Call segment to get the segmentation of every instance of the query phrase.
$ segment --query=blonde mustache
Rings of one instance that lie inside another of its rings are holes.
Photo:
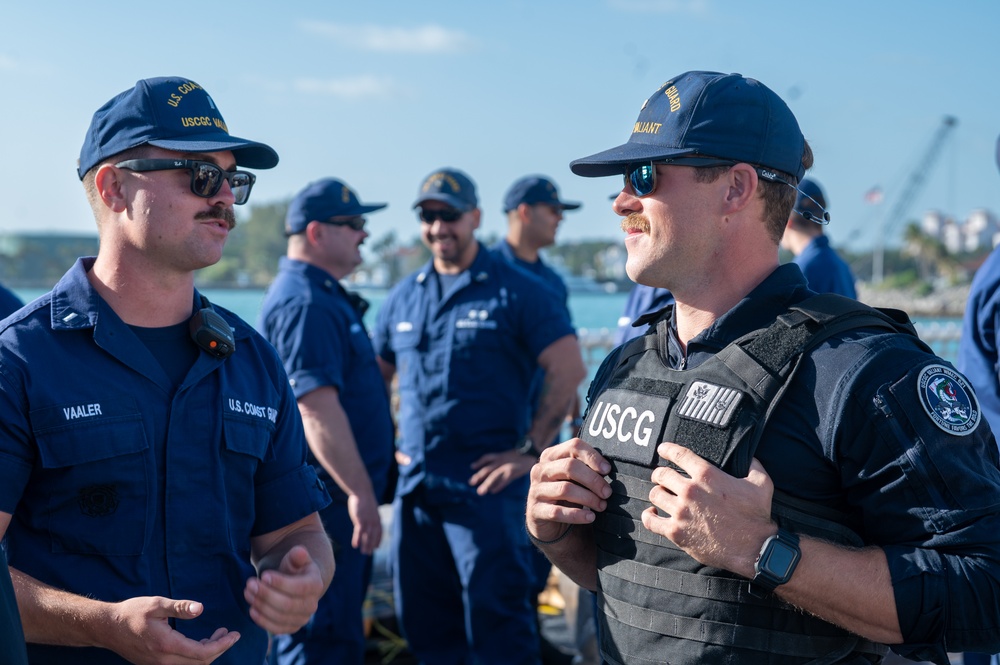
[[[636,231],[644,233],[648,233],[650,229],[650,225],[648,220],[644,215],[637,213],[631,213],[621,221],[621,228],[625,233]]]

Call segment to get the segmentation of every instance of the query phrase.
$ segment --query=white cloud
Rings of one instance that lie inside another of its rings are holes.
[[[472,50],[476,44],[475,40],[464,32],[453,30],[437,25],[428,25],[411,28],[388,27],[375,25],[350,25],[319,21],[304,21],[299,24],[304,31],[330,38],[346,46],[366,51],[390,53],[454,53]]]
[[[379,98],[387,98],[393,96],[397,91],[397,87],[391,78],[369,75],[331,79],[302,78],[294,80],[293,87],[297,92],[332,96],[352,100]]]
[[[710,9],[710,0],[608,0],[610,8],[631,12],[646,13],[669,13],[706,14]]]

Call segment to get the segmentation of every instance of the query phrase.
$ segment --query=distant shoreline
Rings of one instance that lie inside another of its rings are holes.
[[[858,299],[872,306],[893,308],[905,311],[912,317],[945,318],[963,318],[970,288],[968,284],[941,289],[920,297],[910,290],[880,289],[867,284],[858,283]]]

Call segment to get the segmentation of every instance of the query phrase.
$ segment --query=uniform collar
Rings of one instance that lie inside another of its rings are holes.
[[[96,326],[102,300],[87,278],[87,274],[94,264],[96,257],[83,257],[78,259],[68,272],[58,281],[51,291],[51,325],[53,330],[67,330],[91,328]]]
[[[537,272],[540,267],[544,265],[540,253],[537,260],[533,262],[526,261],[518,256],[513,247],[505,237],[494,246],[494,250],[510,262]]]
[[[99,295],[87,278],[87,274],[94,264],[96,257],[81,257],[57,283],[51,291],[51,325],[53,330],[76,330],[96,327],[103,311],[114,312]],[[216,307],[217,311],[224,317],[233,329],[235,340],[248,338],[252,330],[245,322],[229,312]],[[192,297],[192,314],[201,307],[200,295],[196,289]],[[124,325],[116,315],[113,319]]]
[[[307,262],[282,256],[279,260],[279,270],[301,275],[308,279],[310,282],[320,287],[329,292],[335,291],[339,289],[343,291],[343,288],[338,280],[325,270]]]
[[[478,250],[474,260],[470,267],[461,273],[459,281],[463,286],[471,282],[484,282],[488,281],[496,266],[496,261],[491,252],[487,250],[483,244],[477,240]],[[421,286],[426,285],[429,276],[435,272],[432,257],[415,276],[416,282]]]

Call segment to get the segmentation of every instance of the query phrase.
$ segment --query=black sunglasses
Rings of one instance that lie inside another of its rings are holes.
[[[362,216],[353,216],[349,217],[333,217],[323,222],[323,223],[335,226],[347,226],[356,231],[360,231],[364,230],[366,223],[366,218]]]
[[[630,186],[637,197],[644,197],[654,193],[656,186],[656,164],[668,164],[704,168],[734,165],[738,162],[711,157],[680,157],[655,160],[627,165],[624,175],[624,183],[626,187]]]
[[[451,209],[435,210],[431,210],[420,208],[418,212],[418,216],[421,221],[430,224],[437,220],[446,223],[452,223],[458,221],[464,214],[465,212]]]
[[[190,190],[196,195],[203,198],[210,198],[218,193],[224,180],[228,182],[235,199],[234,204],[241,205],[247,202],[256,176],[246,171],[226,171],[211,162],[185,159],[136,159],[123,161],[114,165],[118,168],[141,172],[182,169],[188,169],[191,173]]]

